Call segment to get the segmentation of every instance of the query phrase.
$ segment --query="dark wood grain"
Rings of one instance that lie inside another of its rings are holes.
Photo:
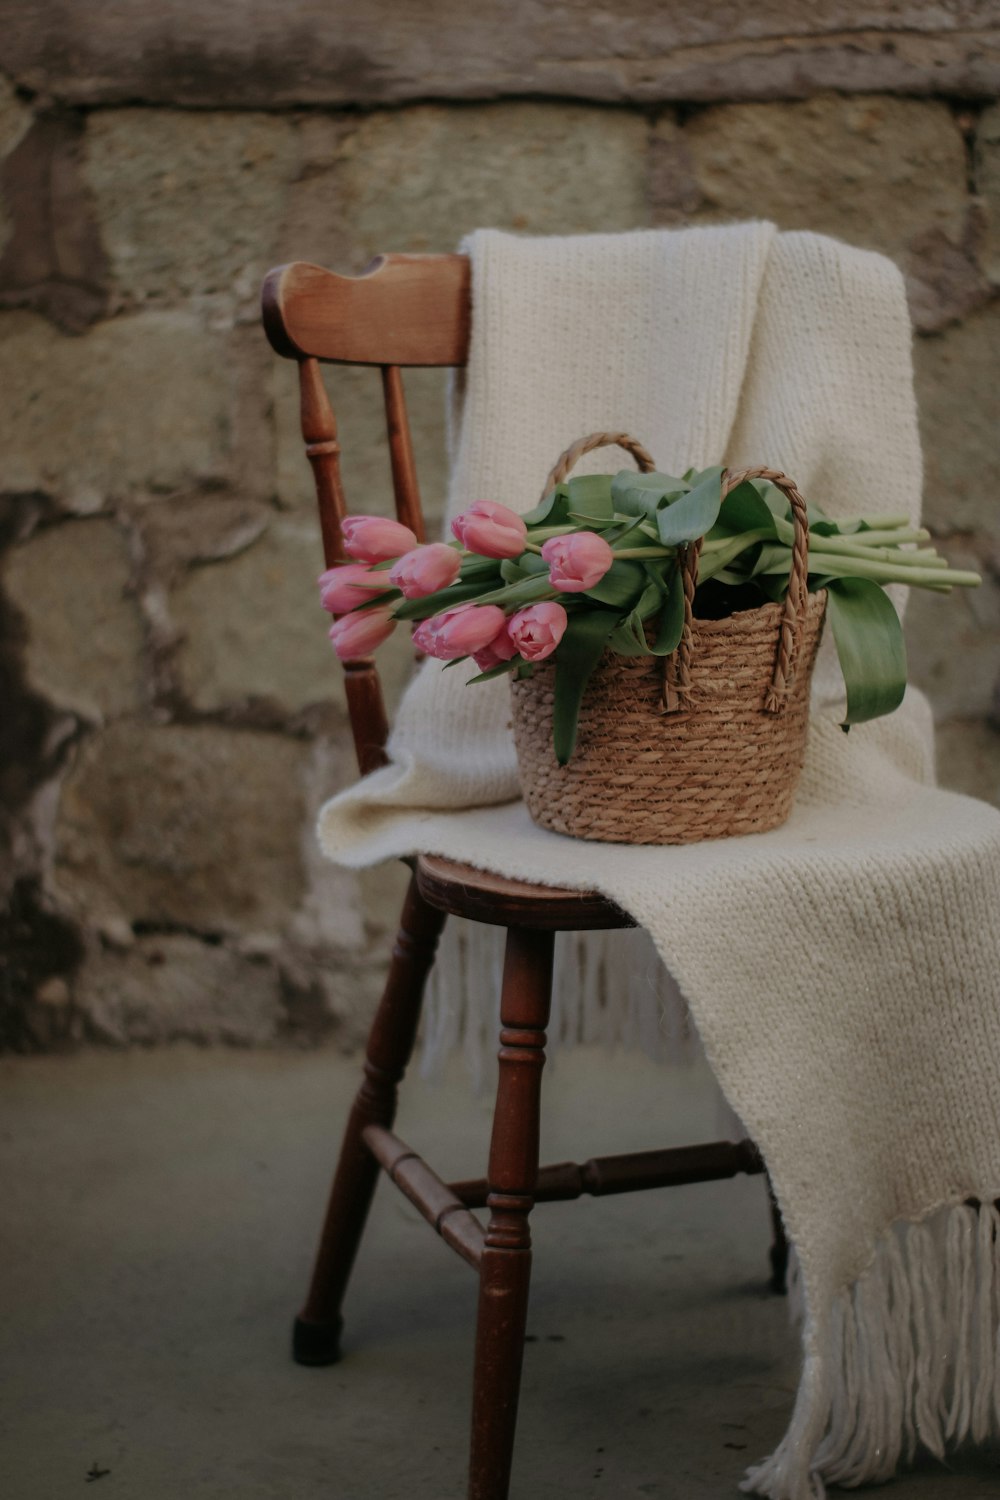
[[[539,1167],[534,1197],[536,1202],[571,1201],[585,1195],[599,1197],[668,1186],[676,1186],[730,1178],[739,1174],[756,1175],[764,1172],[763,1162],[754,1144],[748,1138],[740,1141],[717,1141],[688,1146],[594,1158],[582,1163],[567,1162]],[[489,1179],[483,1178],[450,1183],[449,1190],[459,1201],[471,1208],[486,1206],[489,1194]]]
[[[387,431],[397,519],[412,530],[420,543],[427,539],[401,371],[397,365],[385,365],[382,370],[382,378]]]
[[[449,913],[494,925],[504,926],[513,925],[540,930],[589,930],[627,928],[635,925],[633,919],[608,899],[593,891],[546,886],[513,879],[434,855],[419,855],[415,867],[418,885],[425,899]]]
[[[507,1500],[512,1458],[527,1312],[531,1264],[530,1212],[533,1205],[538,1169],[541,1080],[550,1003],[554,934],[513,928],[508,931],[502,990],[498,1085],[489,1158],[487,1205],[490,1215],[482,1257],[474,1368],[472,1424],[468,1500]]]
[[[411,880],[402,915],[383,996],[369,1036],[362,1083],[348,1119],[316,1259],[309,1295],[296,1322],[293,1350],[300,1363],[333,1363],[340,1355],[341,1306],[367,1217],[380,1167],[362,1138],[366,1127],[374,1123],[390,1128],[395,1116],[399,1084],[412,1052],[426,977],[431,965],[445,916],[425,902]]]
[[[375,258],[359,277],[344,276],[301,261],[270,270],[263,288],[263,322],[268,337],[278,354],[291,358],[310,356],[331,362],[412,367],[451,367],[464,365],[467,358],[471,320],[470,299],[471,273],[468,258],[460,255],[421,255],[387,254]]]
[[[416,1152],[385,1127],[372,1124],[363,1130],[363,1140],[383,1170],[445,1242],[478,1271],[480,1265],[485,1235],[483,1227],[462,1201]]]

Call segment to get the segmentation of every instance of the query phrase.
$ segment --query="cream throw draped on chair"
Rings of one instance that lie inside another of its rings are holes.
[[[997,1212],[961,1206],[971,1196],[990,1204],[1000,1193],[1000,812],[935,787],[928,706],[913,690],[893,717],[843,733],[838,726],[836,669],[827,642],[817,675],[807,762],[792,819],[769,834],[670,848],[584,844],[535,828],[518,798],[506,681],[466,688],[464,671],[426,662],[407,693],[390,744],[392,763],[328,803],[320,819],[322,846],[333,859],[355,867],[414,851],[434,852],[530,880],[601,889],[644,925],[684,992],[723,1091],[763,1151],[800,1262],[805,1366],[789,1431],[776,1453],[749,1472],[747,1487],[780,1500],[823,1494],[823,1481],[857,1482],[889,1476],[902,1455],[1000,1431],[1000,1243]],[[912,386],[908,321],[899,274],[887,260],[820,237],[757,225],[530,241],[486,230],[473,235],[473,336],[468,368],[456,392],[451,514],[482,496],[527,510],[556,455],[577,436],[596,429],[632,431],[668,472],[716,463],[776,465],[794,477],[806,496],[835,514],[919,512],[921,468]],[[580,472],[623,467],[623,454],[592,454]]]

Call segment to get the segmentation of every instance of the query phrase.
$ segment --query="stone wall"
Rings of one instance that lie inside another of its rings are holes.
[[[926,510],[943,549],[987,578],[978,594],[914,600],[908,623],[913,678],[930,693],[939,720],[943,780],[1000,804],[1000,510],[995,499],[1000,331],[1000,67],[992,4],[674,5],[632,0],[610,12],[591,5],[407,6],[315,7],[223,5],[16,6],[0,0],[7,76],[0,76],[0,587],[0,811],[6,912],[0,965],[0,1044],[25,1050],[82,1038],[121,1043],[184,1037],[241,1042],[355,1036],[378,986],[385,934],[401,889],[397,870],[357,880],[318,861],[310,829],[320,798],[353,773],[341,689],[312,591],[320,557],[310,481],[298,438],[294,370],[271,355],[258,326],[258,284],[269,265],[296,257],[355,271],[378,249],[451,249],[464,231],[484,222],[535,234],[767,217],[784,227],[811,227],[893,255],[909,279],[927,471]],[[383,504],[388,475],[371,376],[337,371],[329,379],[344,442],[346,491],[356,509]],[[443,491],[442,377],[431,371],[408,381],[425,492],[433,509]],[[397,655],[388,671],[397,692],[406,668]]]

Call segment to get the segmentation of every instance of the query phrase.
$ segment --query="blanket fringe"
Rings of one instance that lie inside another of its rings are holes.
[[[662,1061],[688,1063],[701,1055],[700,1043],[685,1001],[643,928],[561,934],[557,935],[552,1010],[549,1032],[550,1052],[570,1048],[582,1042],[640,1050]],[[446,925],[439,954],[429,981],[424,1017],[422,1067],[423,1076],[437,1076],[447,1055],[458,1048],[463,1053],[477,1089],[482,1089],[491,1073],[497,1046],[504,929],[453,919]]]
[[[939,1211],[921,1223],[898,1223],[880,1242],[873,1263],[850,1288],[835,1297],[828,1323],[811,1327],[806,1316],[806,1366],[790,1428],[775,1454],[747,1474],[742,1489],[777,1500],[822,1500],[827,1483],[851,1486],[888,1480],[902,1461],[911,1462],[920,1447],[940,1458],[969,1437],[978,1444],[1000,1434],[1000,1213],[992,1202],[977,1209],[962,1203]]]

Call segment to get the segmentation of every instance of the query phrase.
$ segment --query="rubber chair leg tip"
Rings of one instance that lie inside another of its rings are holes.
[[[330,1365],[339,1361],[341,1357],[341,1335],[344,1321],[339,1317],[335,1323],[313,1323],[296,1316],[293,1327],[292,1351],[294,1361],[300,1365],[313,1367]]]

